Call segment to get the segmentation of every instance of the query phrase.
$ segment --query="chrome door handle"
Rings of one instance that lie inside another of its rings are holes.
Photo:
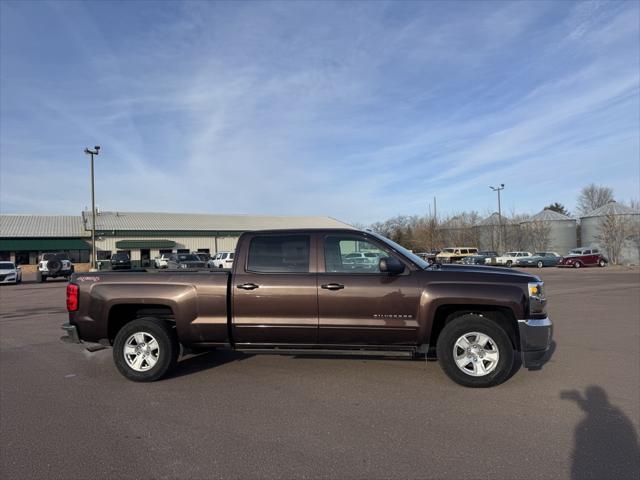
[[[322,289],[333,290],[337,290],[344,289],[344,285],[336,283],[331,283],[329,284],[320,285]]]
[[[260,287],[259,286],[259,285],[252,283],[244,283],[246,284],[241,284],[237,285],[237,288],[247,290],[252,290]]]

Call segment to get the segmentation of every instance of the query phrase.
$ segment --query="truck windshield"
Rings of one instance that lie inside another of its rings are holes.
[[[421,268],[425,269],[430,267],[429,263],[403,247],[396,243],[383,236],[373,232],[368,232],[373,236],[382,241],[389,246],[394,250],[402,255],[406,257]]]

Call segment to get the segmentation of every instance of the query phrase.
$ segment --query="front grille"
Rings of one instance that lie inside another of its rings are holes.
[[[8,275],[4,274],[3,274],[1,275],[0,276],[0,281],[4,281],[5,279]]]

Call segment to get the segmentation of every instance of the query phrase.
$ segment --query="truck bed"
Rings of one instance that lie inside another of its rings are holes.
[[[145,270],[139,269],[130,271],[76,273],[70,281],[79,285],[79,310],[73,313],[75,323],[82,338],[95,342],[112,338],[112,332],[116,330],[120,323],[144,316],[164,316],[175,321],[178,335],[184,343],[224,344],[229,342],[228,315],[228,287],[231,273],[227,270],[180,271],[176,270]],[[108,322],[98,322],[94,320],[108,318]]]

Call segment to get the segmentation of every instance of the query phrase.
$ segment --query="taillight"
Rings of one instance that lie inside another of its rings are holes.
[[[70,312],[78,310],[78,303],[79,305],[78,299],[79,289],[78,285],[72,284],[67,284],[66,297],[67,310]]]

